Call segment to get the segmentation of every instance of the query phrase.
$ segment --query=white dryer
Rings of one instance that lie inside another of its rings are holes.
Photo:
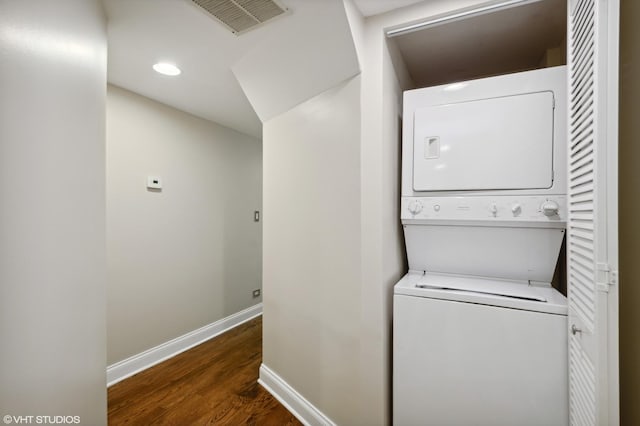
[[[568,425],[567,309],[566,298],[551,285],[564,237],[566,224],[565,151],[565,66],[405,92],[403,136],[403,170],[401,214],[410,271],[394,289],[393,346],[393,423],[398,426],[444,425],[555,425]]]

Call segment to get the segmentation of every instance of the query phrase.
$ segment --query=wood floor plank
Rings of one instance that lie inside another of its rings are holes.
[[[262,318],[258,317],[232,330],[112,386],[108,390],[108,421],[110,426],[129,425],[224,425],[297,426],[302,424],[264,389],[257,382],[262,355]]]

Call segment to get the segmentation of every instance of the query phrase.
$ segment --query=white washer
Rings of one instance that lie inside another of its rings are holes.
[[[553,288],[532,286],[525,283],[410,272],[395,286],[394,307],[394,343],[393,396],[394,422],[396,426],[456,425],[469,426],[566,425],[568,420],[567,383],[567,299]]]

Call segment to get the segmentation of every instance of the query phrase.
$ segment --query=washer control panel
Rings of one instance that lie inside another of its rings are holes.
[[[495,219],[505,221],[548,221],[565,222],[567,217],[566,208],[566,196],[477,196],[475,197],[403,197],[401,203],[401,219],[483,220],[490,220]]]

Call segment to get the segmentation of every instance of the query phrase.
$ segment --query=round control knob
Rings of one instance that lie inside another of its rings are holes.
[[[514,216],[518,216],[520,215],[522,211],[522,207],[521,206],[518,202],[511,207],[511,210]]]
[[[434,211],[439,212],[441,208],[440,205],[437,204],[433,206]]]
[[[548,217],[554,216],[558,215],[559,210],[559,206],[557,202],[549,200],[547,200],[542,204],[541,209],[544,215]]]
[[[497,217],[498,209],[498,208],[496,204],[494,203],[490,206],[489,210],[495,218],[496,215]]]
[[[422,211],[423,207],[422,203],[418,200],[411,200],[408,205],[408,209],[410,213],[414,216],[418,214]]]

